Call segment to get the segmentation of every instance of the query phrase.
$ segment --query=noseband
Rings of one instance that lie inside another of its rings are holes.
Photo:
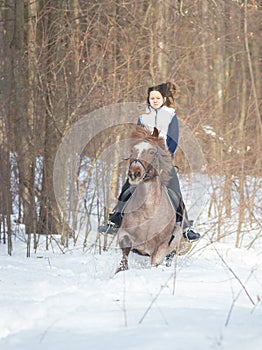
[[[143,180],[151,179],[155,176],[158,176],[158,174],[153,176],[148,173],[153,169],[153,168],[152,164],[154,163],[157,157],[157,153],[156,152],[152,161],[149,165],[147,169],[141,160],[137,158],[132,161],[129,166],[129,170],[132,165],[132,164],[136,162],[140,164],[144,170],[145,172],[144,177],[143,175]]]

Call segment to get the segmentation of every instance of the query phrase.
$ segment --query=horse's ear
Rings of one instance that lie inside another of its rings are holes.
[[[157,128],[155,126],[152,134],[152,136],[158,138],[159,134],[159,132]]]

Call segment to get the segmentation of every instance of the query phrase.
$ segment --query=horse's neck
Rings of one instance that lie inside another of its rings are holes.
[[[162,194],[163,187],[160,181],[159,177],[154,177],[154,178],[148,181],[142,182],[144,183],[139,184],[135,192],[136,198],[138,200],[142,200],[140,201],[144,203],[145,206],[149,201],[152,206],[152,203],[157,203],[159,200]]]

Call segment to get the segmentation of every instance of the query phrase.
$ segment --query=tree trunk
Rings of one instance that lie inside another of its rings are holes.
[[[32,230],[32,218],[34,217],[32,211],[34,207],[34,147],[33,130],[34,116],[32,108],[32,102],[31,87],[28,80],[28,73],[30,69],[28,65],[29,59],[26,54],[27,44],[24,39],[27,33],[27,30],[24,18],[24,1],[15,0],[15,18],[13,38],[11,43],[13,74],[14,89],[15,105],[15,123],[14,125],[16,137],[16,146],[19,174],[19,179],[20,195],[22,199],[23,211],[23,218],[27,234],[31,234]]]

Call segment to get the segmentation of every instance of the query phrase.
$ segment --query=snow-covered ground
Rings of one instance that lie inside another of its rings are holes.
[[[148,263],[148,259],[134,254],[130,255],[130,270],[114,275],[120,259],[120,250],[112,248],[110,251],[99,254],[76,247],[69,249],[63,255],[53,241],[53,248],[46,252],[44,242],[30,258],[26,258],[26,244],[19,239],[13,240],[14,248],[12,257],[7,255],[7,247],[0,243],[0,350],[57,349],[86,349],[135,349],[152,350],[167,349],[186,350],[197,349],[258,350],[262,349],[262,306],[260,300],[262,296],[262,251],[256,247],[236,249],[230,240],[210,244],[207,234],[197,243],[189,254],[178,258],[177,268],[173,262],[172,267],[161,266],[152,269]]]

